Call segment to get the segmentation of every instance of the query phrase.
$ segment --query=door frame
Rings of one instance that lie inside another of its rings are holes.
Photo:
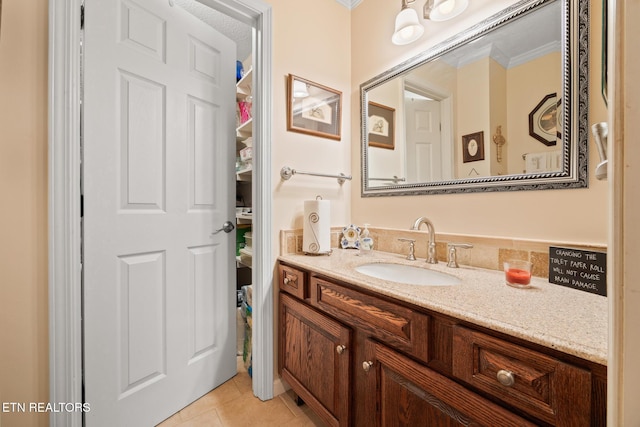
[[[454,108],[452,95],[446,91],[426,85],[422,82],[416,82],[405,78],[403,86],[403,90],[408,90],[423,96],[431,98],[440,102],[440,109],[441,141],[454,141],[453,118],[452,120]],[[455,144],[441,144],[441,165],[442,174],[447,176],[452,179],[455,168],[453,151]],[[446,158],[446,162],[442,162],[442,158]]]
[[[49,319],[49,400],[53,402],[83,402],[82,365],[82,287],[80,199],[81,195],[80,112],[81,90],[80,24],[82,0],[49,0],[49,28],[48,151],[49,183],[48,187]],[[271,79],[272,69],[272,7],[260,0],[196,0],[253,27],[254,105],[254,177],[252,184],[255,212],[253,226],[256,247],[252,270],[254,288],[253,325],[253,392],[259,399],[266,400],[273,398],[273,282],[271,216],[271,134],[270,129],[272,105]],[[49,425],[78,427],[83,425],[82,412],[51,412]]]

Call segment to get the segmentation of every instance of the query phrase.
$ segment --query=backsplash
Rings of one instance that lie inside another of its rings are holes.
[[[442,262],[447,262],[447,243],[468,243],[474,246],[470,249],[457,249],[457,259],[459,264],[495,270],[502,270],[502,263],[508,259],[519,259],[532,261],[533,266],[532,275],[547,278],[549,273],[549,246],[556,246],[569,247],[584,250],[606,252],[606,245],[593,245],[575,244],[568,242],[499,238],[484,236],[467,236],[454,234],[436,233],[437,259]],[[425,231],[419,231],[379,228],[369,226],[369,230],[374,240],[374,250],[400,254],[408,254],[408,243],[399,241],[399,238],[415,239],[415,256],[420,260],[426,258],[428,235]],[[280,254],[302,253],[302,229],[282,230],[280,234]],[[340,248],[339,243],[342,233],[342,227],[331,227],[331,248]]]

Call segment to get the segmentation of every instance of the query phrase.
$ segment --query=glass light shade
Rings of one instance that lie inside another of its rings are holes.
[[[464,12],[468,6],[468,0],[428,0],[424,8],[424,18],[434,21],[445,21],[453,18]]]
[[[404,45],[414,41],[421,37],[424,32],[424,27],[419,22],[417,13],[414,9],[408,8],[403,8],[397,16],[395,22],[395,30],[392,38],[392,42],[397,45]]]
[[[293,97],[296,98],[304,98],[309,96],[309,95],[306,84],[302,81],[294,80],[293,85]]]

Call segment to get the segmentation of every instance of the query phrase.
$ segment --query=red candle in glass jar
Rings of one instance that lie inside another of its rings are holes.
[[[531,280],[532,263],[524,260],[509,260],[504,263],[505,280],[507,285],[515,287],[528,287]]]
[[[530,271],[525,270],[516,268],[509,268],[506,272],[506,278],[509,283],[512,283],[524,285],[528,285],[531,279],[531,275]]]

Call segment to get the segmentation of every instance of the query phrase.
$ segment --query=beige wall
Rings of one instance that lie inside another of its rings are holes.
[[[491,175],[502,175],[506,174],[505,161],[502,157],[500,162],[498,162],[498,146],[493,143],[493,138],[497,133],[498,127],[508,127],[507,123],[510,109],[507,100],[507,77],[508,71],[500,64],[493,59],[489,61],[490,88],[490,118],[489,131],[485,145],[485,158],[489,157]]]
[[[297,175],[282,183],[279,173],[282,167],[286,165],[298,170],[330,174],[351,173],[350,150],[352,142],[352,127],[350,117],[351,96],[350,79],[351,72],[350,11],[334,0],[321,0],[313,2],[290,0],[268,0],[273,8],[273,112],[272,139],[273,227],[274,254],[279,254],[278,233],[280,229],[302,228],[303,201],[313,199],[318,195],[331,202],[331,225],[346,225],[350,220],[349,206],[352,184],[348,181],[340,187],[336,179]],[[342,92],[342,137],[340,141],[286,131],[286,77],[289,73]]]
[[[359,128],[352,126],[352,168],[354,175],[351,209],[351,221],[360,224],[366,222],[378,227],[408,228],[418,216],[427,215],[433,222],[437,232],[539,239],[583,243],[607,244],[607,183],[595,180],[593,170],[599,161],[596,154],[592,154],[590,161],[590,185],[588,189],[446,195],[361,198],[360,185]],[[515,2],[508,0],[481,0],[470,2],[469,9],[453,21],[443,22],[425,22],[425,33],[418,42],[405,46],[394,46],[390,41],[393,30],[393,18],[399,10],[399,2],[384,0],[366,0],[359,4],[352,12],[352,117],[352,123],[359,123],[359,85],[398,63],[452,36],[457,32]],[[590,50],[591,66],[589,123],[607,120],[605,105],[600,96],[600,31],[601,1],[591,1],[591,29]],[[590,153],[596,153],[595,145],[590,141]]]
[[[507,75],[508,87],[507,91],[508,95],[509,114],[508,119],[509,135],[528,135],[528,115],[532,108],[542,100],[542,96],[552,93],[561,93],[560,81],[555,71],[561,60],[560,52],[554,52],[540,58],[510,69]],[[518,149],[512,149],[508,151],[509,173],[521,173],[524,169],[525,162],[522,158],[523,153],[537,153],[558,150],[558,146],[547,147],[533,138],[525,138],[518,145]],[[542,70],[550,70],[546,73]],[[518,119],[524,116],[524,120]],[[531,84],[532,80],[536,84]]]
[[[464,163],[462,153],[461,145],[456,145],[455,150],[459,154],[455,156],[456,177],[461,178],[490,175],[489,149],[490,149],[488,137],[490,133],[489,125],[490,113],[490,86],[486,83],[490,80],[489,58],[484,58],[457,69],[457,97],[455,103],[456,130],[454,134],[454,141],[461,141],[462,136],[480,132],[484,132],[485,159],[481,161],[470,162]]]
[[[48,46],[47,0],[11,1],[4,0],[2,6],[2,23],[0,31],[0,225],[0,337],[0,402],[48,402],[48,357],[47,218],[47,55]],[[48,417],[44,415],[4,413],[0,412],[3,426],[48,426]]]
[[[397,144],[393,150],[381,147],[369,146],[369,164],[370,176],[382,178],[395,176],[402,177],[407,176],[408,172],[405,163],[405,144]],[[404,83],[399,79],[380,86],[374,89],[370,92],[369,101],[377,103],[394,109],[394,117],[404,117]],[[405,136],[405,131],[403,126],[394,126],[394,141],[404,140]]]

